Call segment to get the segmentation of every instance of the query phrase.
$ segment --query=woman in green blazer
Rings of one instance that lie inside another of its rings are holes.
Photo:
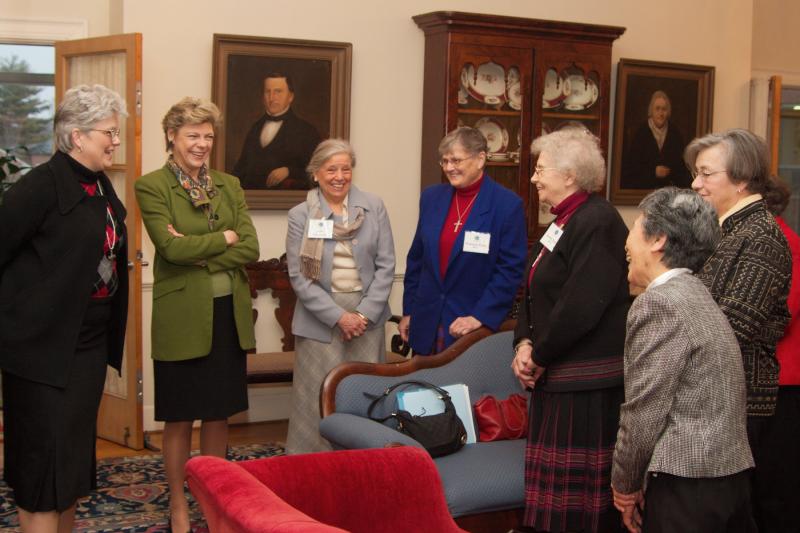
[[[165,421],[163,451],[170,494],[170,523],[172,531],[190,531],[188,508],[183,492],[184,464],[190,455],[193,420],[201,420],[201,454],[224,457],[227,449],[227,417],[248,408],[246,380],[246,350],[255,346],[251,304],[244,266],[260,257],[257,237],[237,178],[208,168],[206,163],[212,148],[220,113],[214,103],[187,96],[172,107],[162,121],[169,157],[164,167],[140,178],[135,187],[145,226],[156,250],[154,270],[153,307],[151,332],[155,382],[155,420]]]

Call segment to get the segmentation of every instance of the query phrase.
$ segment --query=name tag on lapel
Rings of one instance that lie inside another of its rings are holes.
[[[487,254],[489,253],[491,233],[471,231],[466,231],[464,239],[463,250],[465,252]]]
[[[552,252],[555,246],[563,234],[563,230],[553,223],[551,224],[546,232],[542,237],[540,241],[543,245],[548,251]]]
[[[312,238],[331,239],[333,236],[333,228],[334,222],[330,219],[310,219],[308,227],[308,238]]]

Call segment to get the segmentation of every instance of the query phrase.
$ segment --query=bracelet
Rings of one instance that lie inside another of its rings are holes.
[[[363,314],[360,312],[356,310],[352,312],[357,315],[366,322],[369,323],[369,319]]]

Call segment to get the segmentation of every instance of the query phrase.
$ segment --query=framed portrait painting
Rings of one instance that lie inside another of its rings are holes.
[[[213,167],[239,177],[250,209],[288,209],[305,200],[311,182],[305,171],[312,152],[321,140],[332,137],[349,138],[349,122],[352,45],[347,43],[214,34],[213,43],[212,98],[223,114],[223,125],[218,132],[213,155]]]
[[[650,191],[665,186],[690,187],[692,178],[683,160],[684,149],[691,140],[709,132],[711,128],[713,111],[714,67],[628,59],[620,59],[618,66],[616,103],[611,162],[611,176],[610,199],[615,205],[636,205]]]

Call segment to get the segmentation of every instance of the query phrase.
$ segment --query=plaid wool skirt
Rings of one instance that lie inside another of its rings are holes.
[[[526,450],[525,495],[526,505],[524,525],[537,531],[558,532],[587,532],[600,533],[621,531],[621,516],[613,506],[610,475],[619,419],[619,408],[624,399],[623,386],[613,388],[585,391],[556,393],[534,390],[529,403],[529,435]]]

